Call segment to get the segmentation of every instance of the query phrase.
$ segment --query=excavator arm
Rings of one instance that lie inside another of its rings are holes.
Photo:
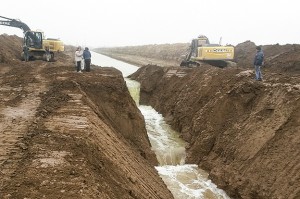
[[[19,20],[7,18],[7,17],[0,16],[0,19],[2,18],[7,20],[0,20],[0,26],[1,25],[7,26],[14,27],[22,29],[24,33],[31,30],[30,29],[25,23],[24,23]]]

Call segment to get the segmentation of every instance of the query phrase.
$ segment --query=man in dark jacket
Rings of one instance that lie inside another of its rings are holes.
[[[261,66],[263,65],[264,57],[264,53],[262,51],[260,46],[257,46],[256,49],[257,51],[254,59],[255,75],[256,75],[255,78],[257,81],[262,81],[262,79]]]
[[[24,59],[26,62],[29,61],[29,49],[25,44],[23,47]]]
[[[88,48],[86,47],[83,53],[83,55],[85,66],[86,71],[89,72],[90,70],[91,58],[91,54]]]

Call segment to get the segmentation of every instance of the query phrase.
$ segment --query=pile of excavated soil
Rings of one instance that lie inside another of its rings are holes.
[[[264,67],[273,71],[281,72],[285,72],[300,73],[300,45],[296,44],[290,45],[292,44],[282,45],[277,44],[275,45],[268,45],[262,46],[263,51],[265,55]],[[246,42],[239,44],[235,47],[235,60],[239,67],[243,67],[244,68],[248,67],[249,68],[253,67],[253,62],[256,51],[255,52],[256,44],[250,41],[246,41]]]
[[[233,198],[258,198],[273,199],[284,198],[289,199],[300,198],[299,188],[300,184],[300,132],[300,74],[273,73],[269,72],[265,74],[263,82],[254,81],[254,75],[252,70],[246,70],[239,68],[227,68],[223,69],[207,66],[189,69],[179,68],[164,68],[150,65],[141,68],[134,74],[129,77],[141,82],[141,103],[150,105],[163,114],[170,125],[180,133],[182,138],[188,142],[187,153],[187,162],[197,164],[208,172],[215,183],[222,188]]]
[[[15,36],[10,36],[3,34],[4,35],[0,35],[0,39],[1,43],[0,48],[0,63],[10,63],[21,59],[22,45],[22,40],[20,37],[13,35]]]
[[[126,198],[164,198],[168,199],[173,197],[153,166],[158,164],[155,155],[151,150],[145,127],[143,117],[130,95],[125,82],[120,72],[113,68],[104,68],[93,66],[90,73],[76,73],[74,68],[73,59],[65,54],[59,54],[56,58],[56,62],[44,62],[40,60],[25,62],[18,60],[20,39],[13,36],[2,35],[0,38],[2,59],[5,63],[0,63],[0,130],[0,198]],[[12,40],[17,42],[8,43]]]

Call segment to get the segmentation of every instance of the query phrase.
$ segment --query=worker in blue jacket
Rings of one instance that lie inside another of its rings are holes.
[[[85,69],[88,73],[90,70],[91,58],[91,54],[88,47],[85,47],[85,49],[83,53],[83,56],[85,65]]]
[[[263,64],[264,58],[264,54],[260,46],[257,46],[256,49],[257,51],[254,59],[255,75],[255,79],[258,81],[262,81],[262,78],[261,67]]]

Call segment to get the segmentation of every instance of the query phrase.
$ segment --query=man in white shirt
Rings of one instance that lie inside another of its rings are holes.
[[[77,68],[77,72],[81,72],[81,65],[83,53],[80,46],[79,46],[75,52],[75,60]]]

